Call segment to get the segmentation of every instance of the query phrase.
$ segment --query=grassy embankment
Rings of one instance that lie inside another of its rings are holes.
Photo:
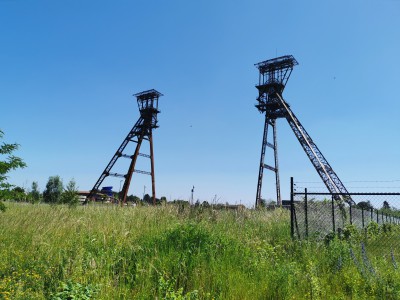
[[[6,213],[0,213],[0,299],[57,299],[69,299],[69,295],[92,296],[98,299],[361,299],[400,299],[400,273],[395,262],[399,249],[399,234],[396,229],[388,233],[379,233],[369,239],[363,252],[357,239],[351,242],[335,240],[327,244],[323,242],[290,241],[289,211],[253,211],[247,210],[242,212],[180,209],[174,206],[129,208],[98,206],[70,208],[62,206],[34,205],[7,203]],[[384,247],[386,240],[397,247]]]

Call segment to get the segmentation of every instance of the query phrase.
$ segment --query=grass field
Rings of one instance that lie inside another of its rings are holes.
[[[338,299],[400,299],[400,273],[397,264],[399,234],[397,230],[379,234],[361,246],[358,239],[348,241],[335,239],[328,244],[323,241],[291,241],[289,212],[284,210],[264,211],[245,210],[233,211],[181,208],[177,206],[139,207],[96,206],[78,207],[21,204],[6,202],[7,210],[0,214],[0,299]],[[390,247],[383,247],[385,239],[390,241]]]

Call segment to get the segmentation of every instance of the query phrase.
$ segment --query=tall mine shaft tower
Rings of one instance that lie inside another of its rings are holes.
[[[153,141],[153,129],[158,128],[157,114],[161,111],[158,110],[158,103],[159,97],[164,95],[153,89],[138,93],[134,95],[137,99],[140,116],[136,123],[130,131],[110,161],[93,187],[86,201],[89,201],[92,197],[101,192],[99,189],[104,180],[108,176],[120,177],[124,182],[123,187],[120,193],[120,200],[125,204],[133,173],[150,174],[152,182],[152,195],[153,205],[156,201],[155,179],[154,164]],[[122,174],[111,172],[116,162],[121,158],[130,160],[130,164],[126,174]],[[150,159],[151,172],[134,169],[139,156]],[[150,154],[139,153],[143,141],[148,141],[150,146]],[[133,143],[136,144],[135,150],[133,154],[123,152],[129,143]]]
[[[279,118],[285,118],[288,122],[295,135],[317,172],[328,189],[331,193],[347,194],[348,192],[343,184],[328,162],[294,114],[290,108],[289,104],[284,100],[282,94],[293,69],[298,63],[292,55],[288,55],[268,60],[255,64],[259,71],[259,81],[256,87],[258,90],[257,104],[255,105],[259,111],[265,115],[264,128],[258,178],[256,200],[256,207],[261,205],[262,195],[261,197],[264,169],[270,170],[275,173],[276,196],[278,205],[282,204],[280,188],[277,136],[276,120]],[[274,153],[274,165],[271,166],[264,163],[266,147],[272,148]],[[268,127],[272,128],[272,142],[268,142]],[[352,200],[343,196],[338,196],[340,199]]]

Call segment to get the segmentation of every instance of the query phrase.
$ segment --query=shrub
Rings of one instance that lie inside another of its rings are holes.
[[[93,297],[97,292],[97,288],[91,285],[87,285],[85,286],[79,283],[75,283],[71,281],[66,282],[68,283],[62,283],[61,287],[59,292],[54,295],[51,299],[54,300],[64,300],[77,299],[86,300],[93,299]]]
[[[72,179],[67,185],[67,186],[61,195],[61,203],[70,205],[71,206],[75,206],[79,203],[79,199],[78,192],[75,181]]]
[[[326,245],[330,244],[334,239],[335,241],[336,236],[335,232],[331,232],[329,233],[324,237],[324,241]]]
[[[183,289],[182,287],[177,290],[175,290],[174,286],[176,285],[175,280],[171,280],[165,279],[162,275],[159,280],[158,289],[158,291],[160,299],[171,300],[197,300],[199,299],[198,292],[197,290],[192,291],[185,294],[183,293]]]
[[[359,231],[355,225],[351,224],[346,224],[342,232],[342,235],[345,240],[350,241],[356,241],[360,239],[361,235]]]
[[[6,207],[4,203],[1,201],[0,202],[0,210],[1,212],[5,212],[6,211]]]
[[[367,233],[368,237],[372,238],[376,237],[379,233],[379,225],[375,222],[370,222],[367,226]]]
[[[391,233],[395,229],[393,224],[388,223],[384,223],[381,227],[382,228],[382,232],[387,234]]]
[[[61,178],[58,176],[50,176],[46,185],[46,188],[43,193],[43,198],[44,202],[54,204],[59,203],[63,192],[63,184]]]

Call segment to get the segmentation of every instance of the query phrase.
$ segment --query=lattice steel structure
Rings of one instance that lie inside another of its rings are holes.
[[[282,204],[280,190],[277,137],[276,119],[285,117],[305,152],[324,183],[331,193],[348,194],[347,190],[339,178],[300,122],[290,108],[289,104],[283,99],[282,94],[293,69],[298,63],[293,56],[288,55],[268,60],[255,64],[259,71],[259,83],[255,86],[258,90],[259,95],[257,99],[258,103],[255,105],[259,111],[265,115],[265,119],[262,146],[257,187],[256,203],[256,207],[261,204],[261,196],[264,168],[275,172],[276,194],[278,206]],[[272,148],[274,152],[274,167],[264,163],[266,146]],[[268,128],[271,126],[273,138],[272,143],[268,142]],[[338,197],[348,201],[352,198]]]
[[[132,178],[133,172],[150,175],[152,182],[152,196],[153,204],[157,203],[156,202],[155,179],[154,166],[153,139],[152,133],[154,128],[158,128],[157,114],[159,113],[158,104],[159,97],[164,95],[153,89],[134,94],[137,99],[138,107],[140,112],[140,116],[138,120],[126,137],[106,167],[92,189],[86,201],[88,201],[99,192],[100,186],[106,177],[109,176],[119,177],[124,179],[124,183],[121,192],[121,200],[124,204],[126,201],[127,195]],[[126,174],[111,173],[111,171],[118,159],[126,158],[131,160],[129,168]],[[138,156],[149,158],[151,163],[151,172],[134,169],[135,167]],[[139,153],[143,140],[147,140],[150,145],[150,154]],[[124,151],[129,143],[136,143],[134,154],[125,154]]]

